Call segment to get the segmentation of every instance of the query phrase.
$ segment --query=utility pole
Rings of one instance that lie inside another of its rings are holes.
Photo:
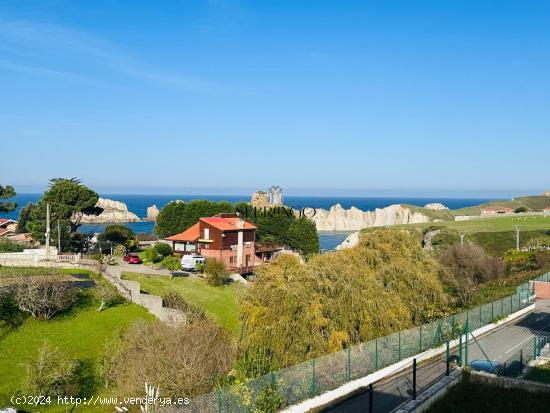
[[[519,252],[520,246],[520,226],[518,225],[515,226],[516,232],[516,250],[518,250]]]
[[[46,231],[45,235],[46,241],[46,254],[49,259],[50,253],[50,207],[49,203],[47,203],[46,220]]]
[[[58,253],[62,252],[61,251],[61,240],[60,227],[60,223],[59,218],[57,222],[58,240],[58,246],[57,244],[58,249]]]

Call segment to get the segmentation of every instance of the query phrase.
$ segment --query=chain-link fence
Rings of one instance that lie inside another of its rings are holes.
[[[262,411],[261,406],[268,405],[280,408],[314,397],[326,391],[334,389],[350,381],[364,376],[425,351],[439,346],[448,341],[462,336],[468,323],[468,330],[472,331],[497,321],[532,304],[532,285],[528,282],[517,287],[515,294],[449,317],[355,345],[342,351],[333,353],[273,372],[243,383],[214,391],[191,400],[189,405],[177,408],[181,411],[205,413],[247,412]],[[550,280],[550,272],[537,278],[537,282]]]

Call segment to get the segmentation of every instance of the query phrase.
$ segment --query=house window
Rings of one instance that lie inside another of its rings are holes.
[[[204,228],[204,239],[208,240],[210,239],[209,236],[210,235],[209,232],[209,228]]]
[[[234,256],[230,256],[229,260],[230,264],[233,264],[235,262],[235,258]]]

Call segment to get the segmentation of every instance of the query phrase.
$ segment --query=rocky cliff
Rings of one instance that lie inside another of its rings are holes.
[[[395,225],[428,222],[430,218],[420,213],[414,213],[409,209],[400,205],[393,205],[372,211],[363,211],[355,207],[348,209],[344,209],[340,204],[336,204],[328,210],[320,209],[316,210],[316,214],[311,218],[315,223],[318,231],[356,231],[365,228],[391,225]]]
[[[157,219],[159,214],[159,210],[156,205],[153,205],[147,208],[147,213],[146,220],[155,222]]]
[[[103,212],[99,215],[83,215],[80,222],[84,224],[89,223],[115,223],[136,222],[141,221],[139,217],[133,213],[128,211],[127,205],[125,203],[108,199],[99,198],[96,206],[103,209]]]

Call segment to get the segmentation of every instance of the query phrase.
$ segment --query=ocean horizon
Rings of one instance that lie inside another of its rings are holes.
[[[393,204],[409,204],[421,207],[429,203],[439,202],[451,209],[455,209],[477,205],[495,199],[491,198],[429,197],[356,197],[334,196],[296,196],[290,195],[284,197],[285,204],[294,208],[308,207],[326,209],[338,203],[347,209],[353,206],[362,210],[367,211],[386,207]],[[176,194],[172,195],[136,194],[105,194],[101,193],[100,197],[126,203],[129,211],[144,219],[148,207],[155,205],[160,209],[169,202],[175,200],[182,200],[186,202],[195,199],[203,199],[213,201],[227,201],[233,203],[250,201],[252,195],[194,195]],[[19,204],[15,211],[8,213],[0,213],[1,218],[18,219],[20,209],[29,203],[36,203],[41,197],[42,193],[19,193],[12,200]],[[350,232],[344,231],[333,231],[329,232],[319,231],[321,249],[328,250],[333,249],[343,241]],[[154,229],[154,222],[142,221],[124,224],[137,233],[152,233]],[[78,229],[82,232],[102,232],[107,224],[84,224]]]

